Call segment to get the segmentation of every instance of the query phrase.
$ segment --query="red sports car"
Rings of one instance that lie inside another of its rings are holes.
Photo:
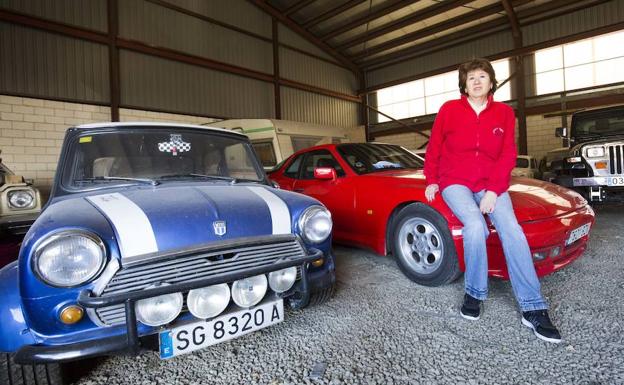
[[[282,188],[307,194],[321,201],[331,211],[333,219],[333,240],[338,243],[370,248],[380,255],[393,254],[405,275],[419,284],[435,286],[454,281],[465,269],[463,258],[462,224],[452,213],[438,193],[433,203],[427,203],[424,195],[425,187],[422,159],[400,146],[374,143],[347,143],[312,147],[295,153],[268,175]],[[590,230],[594,222],[594,213],[585,199],[571,190],[546,182],[525,178],[513,178],[509,190],[517,218],[527,237],[538,275],[543,276],[562,268],[580,256],[586,248]],[[489,261],[489,275],[509,279],[501,244],[494,228],[488,220],[490,235],[487,240]]]

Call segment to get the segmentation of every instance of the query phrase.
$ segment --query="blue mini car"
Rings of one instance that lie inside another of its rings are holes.
[[[247,137],[234,131],[198,126],[150,123],[106,123],[70,128],[66,135],[50,200],[23,240],[19,260],[0,269],[0,384],[63,384],[62,362],[103,355],[137,354],[144,349],[158,350],[163,360],[197,350],[276,324],[284,319],[284,305],[300,308],[327,300],[333,292],[335,276],[331,244],[332,221],[329,211],[313,198],[271,187]]]

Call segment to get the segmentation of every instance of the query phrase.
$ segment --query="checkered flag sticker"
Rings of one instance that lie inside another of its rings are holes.
[[[178,153],[187,152],[191,150],[191,144],[182,140],[181,134],[170,134],[170,141],[166,142],[162,142],[158,143],[158,147],[159,151],[164,152],[172,153],[173,156],[177,156]]]

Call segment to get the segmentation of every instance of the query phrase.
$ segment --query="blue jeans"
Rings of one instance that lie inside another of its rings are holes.
[[[502,244],[511,283],[516,299],[522,311],[540,310],[548,307],[541,294],[540,285],[533,263],[531,253],[525,236],[515,216],[509,194],[506,192],[498,196],[493,212],[488,214],[497,232]],[[446,187],[442,192],[442,197],[449,207],[464,226],[462,231],[464,248],[464,258],[466,267],[465,276],[465,291],[473,297],[482,300],[486,299],[488,291],[488,265],[486,245],[486,239],[489,234],[488,227],[478,205],[485,194],[485,190],[474,193],[465,186],[456,184]]]

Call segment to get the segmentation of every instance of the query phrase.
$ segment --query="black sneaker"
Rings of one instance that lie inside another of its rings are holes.
[[[460,314],[463,318],[471,320],[476,320],[480,319],[481,305],[482,301],[473,297],[466,293],[464,297],[464,302],[460,310]]]
[[[547,310],[537,310],[535,311],[531,311],[523,312],[522,324],[532,329],[537,337],[545,341],[553,343],[559,343],[562,341],[560,333],[550,320]]]

